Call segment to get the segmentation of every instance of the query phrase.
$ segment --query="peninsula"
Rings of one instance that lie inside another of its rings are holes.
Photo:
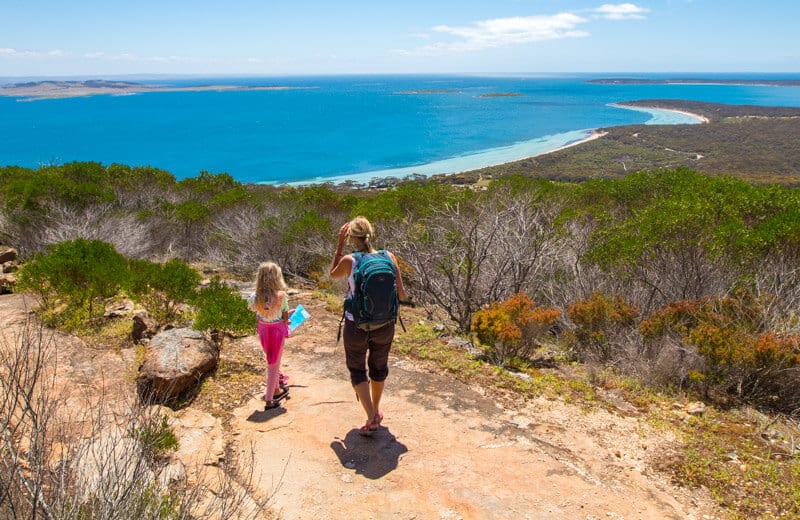
[[[275,86],[213,85],[193,85],[179,86],[164,84],[149,84],[133,82],[101,80],[71,81],[49,81],[42,81],[19,83],[0,86],[0,96],[22,98],[19,100],[30,101],[43,99],[66,98],[99,95],[126,95],[150,92],[222,91],[283,90],[310,88],[315,87]]]

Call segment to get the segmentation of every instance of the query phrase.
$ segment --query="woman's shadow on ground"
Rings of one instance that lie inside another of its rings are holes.
[[[388,429],[382,427],[370,437],[361,436],[358,429],[350,430],[344,439],[336,437],[330,445],[344,467],[350,469],[354,469],[356,473],[371,479],[378,479],[397,468],[399,457],[408,451],[407,447],[396,440],[395,436],[390,433]]]

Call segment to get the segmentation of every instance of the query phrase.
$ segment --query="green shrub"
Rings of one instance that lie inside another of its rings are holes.
[[[195,297],[193,302],[197,310],[193,327],[197,330],[206,330],[218,332],[226,332],[239,335],[254,334],[256,322],[254,315],[247,307],[247,303],[241,296],[236,289],[228,286],[218,277],[214,277],[208,286],[201,289]]]
[[[200,279],[200,275],[183,261],[178,259],[172,259],[163,264],[156,263],[145,260],[132,259],[128,263],[128,277],[126,287],[131,297],[141,302],[152,316],[163,323],[167,323],[180,317],[180,305],[191,301],[195,296]]]
[[[153,417],[141,427],[136,429],[134,433],[136,437],[142,444],[151,456],[152,459],[158,459],[168,455],[169,452],[177,451],[179,447],[178,439],[169,424],[169,418],[165,415],[160,415],[160,417]]]
[[[62,242],[50,247],[48,253],[37,255],[21,269],[19,284],[21,289],[34,291],[41,299],[43,311],[54,318],[56,324],[67,325],[70,329],[95,322],[104,312],[103,299],[114,296],[121,287],[127,276],[125,257],[116,252],[112,245],[96,240],[87,240],[79,238],[68,242]]]

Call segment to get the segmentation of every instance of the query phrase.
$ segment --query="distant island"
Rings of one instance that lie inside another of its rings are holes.
[[[606,78],[586,81],[590,84],[614,84],[635,85],[640,84],[644,85],[657,84],[687,84],[700,85],[719,84],[765,86],[800,86],[800,80],[779,80],[757,79],[712,79],[690,78],[658,79],[630,78]]]
[[[149,84],[121,81],[97,80],[88,80],[84,81],[42,81],[19,83],[0,86],[0,96],[17,97],[27,101],[43,99],[68,98],[97,95],[125,95],[149,92],[221,91],[284,90],[310,88],[314,87],[274,86],[211,85],[198,85],[180,86],[157,84]]]

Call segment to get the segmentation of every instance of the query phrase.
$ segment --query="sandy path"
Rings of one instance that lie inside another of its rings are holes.
[[[644,460],[647,443],[641,437],[642,427],[635,418],[601,412],[587,414],[562,403],[540,400],[515,410],[504,409],[476,389],[415,367],[411,362],[393,358],[383,403],[384,427],[369,439],[356,432],[365,419],[350,387],[343,359],[343,346],[335,347],[335,320],[310,301],[301,301],[316,316],[287,341],[283,366],[291,378],[291,397],[281,409],[264,411],[256,389],[251,400],[234,412],[231,429],[241,452],[254,447],[257,480],[261,490],[274,493],[271,503],[282,519],[384,519],[471,518],[590,519],[707,518],[688,496],[648,474]],[[254,336],[245,340],[255,353],[261,350]]]

